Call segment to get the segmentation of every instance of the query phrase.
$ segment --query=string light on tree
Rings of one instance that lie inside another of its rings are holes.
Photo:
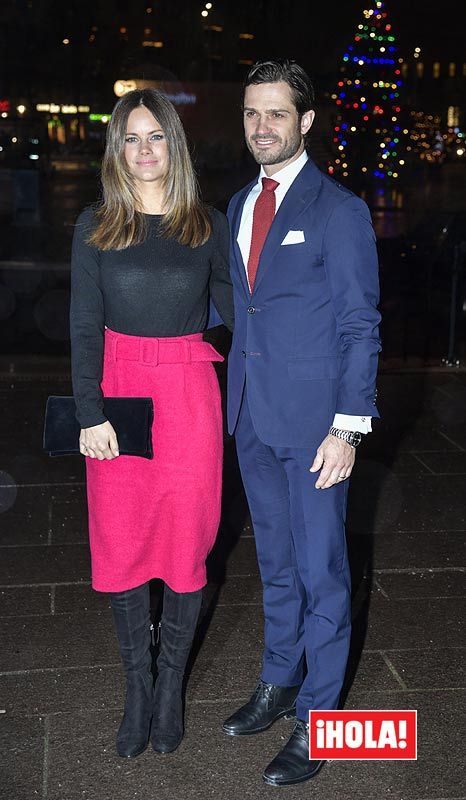
[[[328,164],[328,171],[332,176],[347,178],[356,182],[361,179],[371,178],[378,181],[397,180],[404,167],[405,153],[400,96],[402,88],[401,71],[402,59],[398,57],[394,36],[384,0],[372,0],[364,11],[362,21],[358,24],[352,43],[344,53],[340,70],[340,79],[332,97],[337,108],[333,137],[334,151],[339,155]]]

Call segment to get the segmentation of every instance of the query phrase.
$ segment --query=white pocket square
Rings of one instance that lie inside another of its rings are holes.
[[[290,230],[285,237],[281,244],[282,246],[285,245],[297,244],[305,242],[304,232],[300,230]]]

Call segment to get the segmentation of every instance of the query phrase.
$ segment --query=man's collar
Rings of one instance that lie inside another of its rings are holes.
[[[274,180],[278,181],[278,184],[290,186],[308,160],[308,156],[306,151],[302,151],[304,152],[296,159],[281,169],[272,176]],[[263,165],[262,164],[257,182],[260,182],[263,177],[268,177],[265,172]]]

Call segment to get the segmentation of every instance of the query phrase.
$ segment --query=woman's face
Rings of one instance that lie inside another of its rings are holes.
[[[145,185],[163,180],[168,170],[168,148],[164,133],[157,121],[148,109],[143,106],[139,106],[130,113],[127,124],[124,153],[128,168],[137,183]]]

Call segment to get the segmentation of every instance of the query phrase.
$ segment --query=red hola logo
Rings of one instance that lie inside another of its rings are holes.
[[[395,759],[402,760],[417,760],[417,710],[332,710],[311,710],[309,714],[310,731],[309,756],[311,760],[341,760],[360,759],[387,760]]]

